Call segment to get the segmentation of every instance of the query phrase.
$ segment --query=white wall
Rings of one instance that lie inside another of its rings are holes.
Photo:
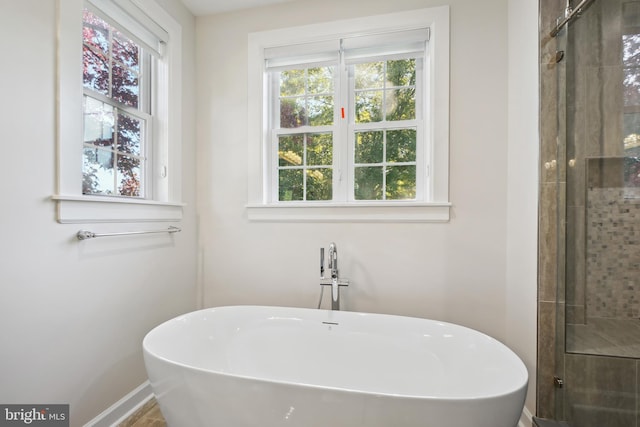
[[[183,231],[171,238],[166,235],[135,236],[79,242],[73,237],[80,227],[100,232],[164,228],[167,223],[62,225],[55,222],[55,205],[50,199],[55,190],[55,46],[56,29],[55,0],[3,1],[0,16],[0,50],[2,54],[0,73],[0,113],[1,142],[0,193],[3,199],[0,214],[0,403],[69,403],[71,407],[71,425],[77,427],[88,421],[146,380],[140,345],[144,334],[159,322],[196,307],[196,242],[195,185],[194,38],[194,19],[177,0],[162,1],[184,25],[184,50],[183,197],[188,204],[184,211]]]
[[[427,0],[367,1],[365,11],[360,0],[302,1],[197,19],[198,139],[199,211],[202,219],[201,248],[205,306],[236,304],[265,304],[315,307],[318,297],[318,248],[334,240],[339,247],[341,274],[353,281],[344,298],[349,310],[409,315],[440,319],[470,326],[504,341],[520,354],[535,379],[537,195],[537,0]],[[252,223],[246,219],[247,187],[246,155],[247,73],[247,34],[251,32],[401,10],[443,5],[451,6],[451,198],[454,216],[448,224],[418,224]],[[526,403],[531,413],[536,408],[533,383]]]
[[[520,355],[529,369],[530,377],[526,406],[531,414],[535,414],[536,347],[537,267],[538,180],[539,154],[538,106],[539,102],[538,87],[538,0],[509,0],[508,53],[509,57],[508,140],[507,234],[507,297],[507,344]]]
[[[233,304],[266,304],[314,307],[318,300],[319,248],[335,241],[339,250],[341,275],[352,279],[352,284],[345,295],[347,310],[392,313],[440,319],[470,326],[504,340],[506,336],[507,146],[507,0],[441,0],[371,0],[364,3],[360,0],[300,1],[197,19],[198,139],[199,210],[202,218],[201,248],[204,261],[203,268],[205,306]],[[451,172],[450,189],[454,218],[447,224],[418,224],[252,223],[246,219],[247,187],[247,35],[251,32],[371,14],[443,5],[451,5]]]

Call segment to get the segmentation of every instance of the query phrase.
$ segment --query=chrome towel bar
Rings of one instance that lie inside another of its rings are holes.
[[[182,232],[181,228],[173,226],[171,226],[164,230],[140,231],[123,232],[113,233],[95,233],[90,231],[82,230],[78,231],[76,235],[78,240],[84,240],[101,237],[107,237],[129,235],[145,234],[164,233],[171,233]]]

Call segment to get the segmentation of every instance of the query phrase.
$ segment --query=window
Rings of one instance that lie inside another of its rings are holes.
[[[59,99],[58,172],[57,194],[52,198],[58,203],[58,222],[131,221],[176,220],[182,217],[182,204],[180,200],[180,143],[181,29],[179,24],[152,0],[69,0],[59,2],[59,74],[58,95]]]
[[[253,93],[251,82],[261,95],[250,98],[249,129],[261,129],[249,137],[250,171],[249,218],[259,220],[363,220],[448,221],[448,8],[442,7],[256,34],[252,34],[249,41],[250,79],[250,97]]]
[[[83,14],[83,82],[84,87],[83,108],[83,194],[115,195],[144,198],[148,180],[144,173],[147,169],[146,160],[151,154],[149,144],[152,117],[150,105],[152,57],[140,45],[104,20],[97,12],[85,7]]]

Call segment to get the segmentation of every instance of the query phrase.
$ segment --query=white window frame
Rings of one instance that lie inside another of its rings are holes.
[[[248,219],[255,221],[363,222],[445,222],[449,220],[451,204],[449,200],[449,6],[431,8],[289,28],[250,34],[248,44],[249,81],[248,86],[249,99],[248,124]],[[272,179],[268,175],[271,171],[271,138],[269,134],[268,109],[265,104],[269,87],[265,64],[265,50],[290,45],[321,42],[335,38],[409,30],[429,27],[430,35],[424,66],[427,79],[424,90],[428,93],[424,106],[426,149],[422,156],[426,159],[423,177],[428,177],[423,200],[417,201],[388,200],[384,201],[298,202],[277,203],[270,199]]]
[[[64,223],[132,222],[159,221],[178,221],[182,219],[184,204],[181,197],[182,79],[182,29],[179,23],[153,0],[114,0],[119,6],[134,11],[144,11],[144,16],[161,26],[168,34],[170,40],[166,45],[162,60],[158,60],[153,75],[158,84],[153,104],[154,118],[151,131],[153,137],[152,146],[153,156],[146,164],[151,171],[150,182],[153,190],[143,198],[82,195],[82,122],[84,90],[82,76],[82,13],[85,0],[57,0],[58,19],[57,80],[57,168],[56,191],[52,198],[57,204],[57,222]]]

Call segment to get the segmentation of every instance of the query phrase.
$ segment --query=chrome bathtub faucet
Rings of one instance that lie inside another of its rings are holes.
[[[331,309],[334,310],[340,310],[340,286],[349,286],[349,280],[339,278],[338,264],[337,245],[332,241],[329,247],[329,259],[328,268],[330,271],[330,277],[325,279],[324,272],[325,271],[324,264],[324,248],[321,248],[320,253],[320,274],[321,272],[320,283],[321,286],[331,286],[331,302],[332,300]]]

